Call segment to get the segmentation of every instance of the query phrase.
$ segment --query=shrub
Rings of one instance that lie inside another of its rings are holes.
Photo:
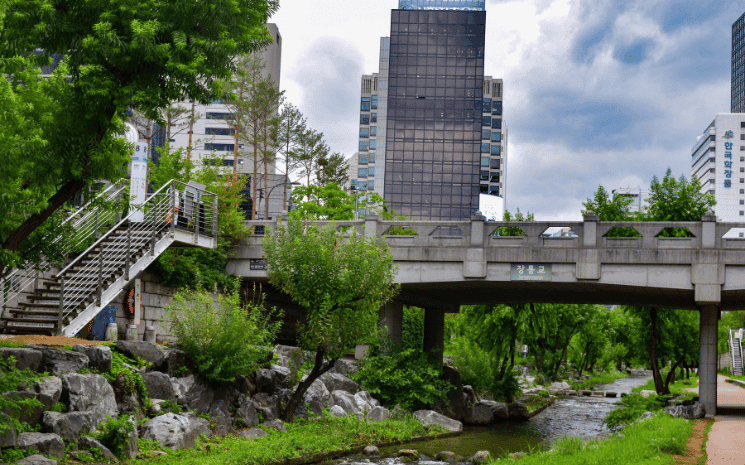
[[[184,290],[175,294],[167,309],[173,334],[178,338],[180,347],[195,363],[197,371],[207,379],[218,381],[233,381],[237,376],[245,374],[259,367],[271,350],[270,346],[282,322],[271,323],[272,312],[266,314],[260,304],[249,304],[241,306],[238,291],[215,297],[203,289],[196,290]]]
[[[603,423],[612,429],[624,426],[630,425],[644,413],[648,411],[656,411],[660,410],[664,407],[667,397],[663,396],[651,395],[645,398],[640,394],[630,394],[622,398],[617,408],[609,413],[603,421]]]
[[[112,452],[115,456],[122,456],[130,434],[135,428],[136,422],[131,421],[129,415],[124,415],[116,419],[107,416],[107,420],[99,426],[97,431],[92,435],[97,439]]]
[[[21,414],[43,406],[43,404],[37,399],[21,399],[17,397],[0,396],[0,413],[4,413],[7,415],[0,415],[0,433],[11,427],[20,433],[32,430],[28,424],[17,419]],[[18,370],[15,365],[16,361],[15,357],[11,356],[7,358],[0,358],[0,393],[19,390],[19,386],[28,385],[46,376],[46,374],[38,374],[28,369]]]
[[[356,381],[361,384],[375,397],[380,399],[384,404],[391,406],[398,404],[409,410],[417,410],[433,404],[445,398],[446,394],[452,387],[449,382],[441,379],[442,367],[429,361],[425,353],[412,349],[395,350],[388,353],[382,353],[379,347],[374,347],[360,370],[351,377]],[[391,346],[383,343],[383,348]]]
[[[136,394],[140,402],[144,404],[150,399],[143,379],[140,373],[124,366],[125,364],[133,367],[137,366],[137,362],[115,350],[112,350],[112,365],[110,371],[101,375],[111,383],[120,383],[126,395]]]
[[[413,307],[404,306],[403,310],[402,331],[402,349],[415,349],[421,351],[423,350],[424,328],[424,309]]]

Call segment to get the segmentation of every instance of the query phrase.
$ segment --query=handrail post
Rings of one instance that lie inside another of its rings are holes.
[[[178,215],[176,207],[176,200],[175,189],[172,187],[170,190],[170,212],[171,216],[170,229],[173,234],[176,228],[176,223],[178,220]]]
[[[102,278],[103,270],[103,243],[101,246],[99,253],[98,279],[97,288],[97,305],[99,306],[101,305],[103,280]]]
[[[156,213],[157,199],[153,199],[153,205],[151,205],[150,214],[151,219],[150,223],[151,233],[151,246],[150,255],[154,257],[155,255],[156,231]],[[171,218],[172,223],[173,222],[174,218]]]
[[[99,209],[97,208],[95,209],[94,222],[94,241],[98,240],[99,224]]]
[[[130,278],[130,272],[131,250],[131,226],[129,223],[127,226],[126,249],[125,272],[125,278],[128,282]]]
[[[214,194],[213,204],[212,219],[212,224],[213,236],[216,242],[217,241],[218,235],[218,199],[217,194]]]
[[[62,335],[62,327],[64,308],[64,276],[60,276],[59,299],[58,319],[57,324],[58,328],[57,329],[57,335]]]

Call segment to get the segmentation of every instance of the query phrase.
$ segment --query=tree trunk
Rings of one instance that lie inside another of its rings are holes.
[[[650,360],[656,392],[661,395],[670,393],[663,381],[661,375],[658,364],[656,351],[657,333],[657,308],[653,306],[650,310],[651,324],[650,349]]]
[[[678,367],[684,360],[685,356],[681,356],[681,358],[672,365],[671,369],[666,378],[664,387],[668,394],[670,393],[669,388],[670,384],[675,382],[675,373]]]
[[[325,366],[323,361],[325,350],[319,347],[316,352],[315,361],[313,368],[304,381],[300,382],[298,386],[287,404],[283,417],[283,421],[287,423],[291,423],[295,412],[308,388],[312,385],[312,383],[322,375],[335,366],[336,359],[332,359]]]

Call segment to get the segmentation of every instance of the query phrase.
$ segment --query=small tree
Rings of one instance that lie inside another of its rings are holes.
[[[283,416],[285,422],[291,420],[305,392],[316,379],[333,367],[337,359],[351,350],[358,344],[370,338],[376,330],[379,308],[394,296],[397,290],[394,280],[393,258],[384,240],[358,235],[354,229],[348,237],[343,230],[336,230],[333,225],[322,228],[291,219],[286,223],[281,223],[264,238],[264,248],[268,269],[269,281],[306,309],[306,320],[299,328],[299,346],[315,352],[314,366],[305,380],[300,383],[290,399]]]

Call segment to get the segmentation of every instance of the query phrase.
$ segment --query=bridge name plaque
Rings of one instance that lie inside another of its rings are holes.
[[[519,264],[513,263],[511,266],[511,281],[551,281],[552,271],[552,264],[527,264],[523,263]]]

